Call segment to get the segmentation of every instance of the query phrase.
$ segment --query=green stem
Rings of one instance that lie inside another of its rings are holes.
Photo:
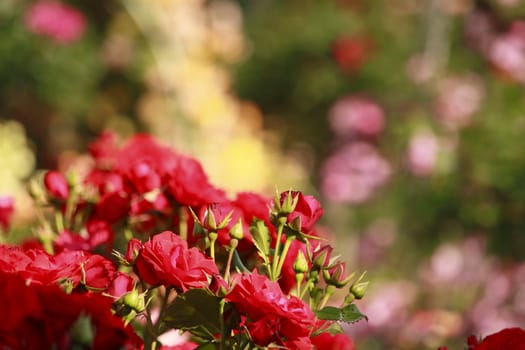
[[[316,277],[315,278],[311,277],[309,277],[306,283],[305,287],[301,292],[300,296],[298,297],[301,299],[303,299],[306,293],[307,292],[311,290],[311,289],[314,285],[314,281]]]
[[[285,223],[280,220],[279,221],[277,231],[276,244],[274,249],[274,253],[272,263],[271,276],[269,276],[272,281],[276,281],[278,278],[278,276],[276,272],[278,263],[279,261],[279,252],[281,243],[282,235]]]
[[[330,298],[334,293],[336,288],[335,287],[335,286],[330,285],[326,287],[325,294],[321,302],[318,306],[318,309],[322,309],[326,304]]]
[[[74,212],[76,201],[77,203],[77,192],[75,187],[74,186],[71,190],[70,196],[67,198],[66,205],[65,215],[64,220],[64,224],[65,228],[70,229],[72,229],[72,220]]]
[[[218,237],[218,234],[215,232],[209,232],[208,234],[210,242],[210,256],[215,262],[215,243]]]
[[[230,274],[231,264],[233,256],[234,253],[236,248],[238,245],[238,240],[236,239],[231,239],[230,244],[230,250],[228,256],[225,272],[224,276],[224,280],[228,283],[229,278]]]
[[[295,294],[298,298],[301,294],[301,285],[303,281],[304,277],[304,273],[296,273],[295,277],[296,279],[296,292]]]
[[[221,337],[220,341],[219,350],[224,350],[224,345],[225,335],[224,316],[224,311],[225,301],[223,298],[220,303],[220,319],[219,317],[220,325]]]
[[[275,272],[275,276],[276,280],[278,279],[281,273],[287,254],[292,242],[295,238],[294,236],[288,236],[286,240],[283,249],[282,253],[280,256],[278,265]]]
[[[179,209],[179,234],[182,239],[187,240],[188,235],[187,214],[186,209],[184,206],[180,206]]]

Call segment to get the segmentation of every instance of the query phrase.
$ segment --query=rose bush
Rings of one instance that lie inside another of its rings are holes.
[[[80,173],[73,168],[63,173],[53,169],[35,177],[29,185],[40,221],[35,228],[36,236],[17,246],[0,245],[0,294],[9,305],[5,312],[13,321],[0,327],[0,338],[8,349],[68,349],[74,347],[101,349],[278,349],[353,349],[353,342],[343,331],[340,322],[355,322],[364,318],[353,301],[362,297],[366,284],[346,273],[345,262],[331,255],[333,249],[315,228],[324,211],[314,197],[295,191],[277,192],[273,199],[254,193],[240,193],[230,200],[225,191],[212,185],[199,162],[162,145],[147,135],[136,135],[120,146],[114,134],[104,134],[89,147],[92,165]],[[174,329],[186,335],[174,343],[165,342]],[[346,297],[331,300],[336,289],[346,290]],[[7,228],[9,216],[3,214],[2,225]],[[358,292],[355,284],[363,286]]]

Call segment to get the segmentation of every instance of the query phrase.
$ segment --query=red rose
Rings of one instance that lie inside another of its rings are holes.
[[[285,202],[289,201],[288,196],[290,196],[297,201],[295,208],[288,214],[287,221],[290,223],[295,220],[299,220],[301,232],[309,233],[323,214],[323,210],[319,202],[312,196],[308,195],[304,196],[301,192],[295,191],[286,191],[281,193],[280,200],[280,206],[284,206]]]
[[[66,179],[63,174],[57,171],[48,171],[44,177],[44,184],[46,189],[48,193],[53,199],[64,200],[68,199],[69,193],[69,186]]]
[[[9,228],[11,217],[14,211],[14,201],[12,197],[10,196],[0,196],[0,229],[7,231],[8,227]]]
[[[240,192],[242,193],[237,193],[236,198],[233,202],[236,207],[240,208],[243,213],[244,219],[248,225],[252,222],[254,218],[264,220],[267,224],[267,226],[272,226],[269,220],[270,210],[270,206],[271,200],[256,193],[248,192]]]
[[[353,72],[359,70],[370,54],[373,46],[371,39],[367,37],[349,36],[344,36],[339,38],[333,43],[332,50],[333,57],[340,67],[342,69],[347,72]]]
[[[291,340],[309,336],[315,321],[314,315],[310,308],[301,300],[294,296],[288,297],[281,290],[278,283],[271,281],[265,276],[254,271],[250,274],[238,275],[233,288],[226,297],[241,313],[246,315],[249,319],[247,326],[251,336],[260,345],[267,345],[271,342],[284,339]]]
[[[3,302],[2,316],[9,318],[9,322],[1,322],[0,327],[0,343],[10,349],[26,349],[30,350],[45,349],[52,349],[63,350],[78,347],[78,333],[73,329],[78,326],[77,321],[83,317],[84,321],[82,327],[91,328],[93,334],[92,343],[94,349],[108,350],[113,349],[141,349],[142,341],[134,332],[131,326],[125,326],[122,319],[112,313],[112,299],[99,294],[88,293],[82,294],[67,294],[55,285],[43,286],[45,285],[26,284],[23,278],[14,274],[5,274],[0,272],[0,298]],[[80,334],[85,337],[86,333],[81,330]]]
[[[24,251],[17,247],[10,247],[0,246],[0,271],[9,273],[18,274],[25,279],[28,284],[42,284],[47,285],[60,283],[67,279],[71,282],[73,287],[77,287],[81,283],[87,287],[104,290],[110,285],[115,273],[115,268],[112,262],[99,255],[93,255],[84,251],[64,251],[55,255],[51,255],[40,249],[31,249]]]
[[[65,250],[79,250],[92,251],[101,246],[105,244],[109,255],[111,251],[112,243],[113,243],[114,233],[110,225],[105,221],[97,219],[89,219],[86,224],[87,236],[67,230],[62,231],[53,243],[56,254]]]
[[[110,192],[103,194],[97,203],[95,208],[94,217],[98,218],[107,222],[110,224],[114,224],[127,216],[130,206],[130,199],[127,193],[123,191],[119,191],[117,192]]]
[[[120,297],[133,289],[135,285],[135,279],[131,276],[119,271],[117,271],[111,283],[106,291],[106,293],[116,298]]]
[[[176,166],[177,156],[171,149],[155,141],[151,136],[143,134],[138,134],[128,140],[124,146],[117,155],[117,164],[115,170],[122,175],[131,184],[135,191],[142,194],[161,187],[166,180],[167,176],[173,172]]]
[[[169,192],[179,204],[190,206],[200,206],[218,202],[222,202],[226,201],[226,196],[223,190],[218,189],[211,185],[206,174],[198,161],[189,157],[180,155],[177,158],[177,163],[175,171],[171,175],[168,187]]]
[[[321,334],[310,339],[314,345],[315,345],[316,349],[323,350],[355,350],[355,346],[353,342],[347,335],[343,334],[337,334],[333,335],[329,333],[321,333]]]
[[[515,327],[517,328],[507,328],[500,331],[496,333],[490,335],[484,338],[481,343],[477,344],[472,344],[472,350],[525,350],[525,330]]]
[[[116,157],[118,153],[117,138],[116,134],[112,132],[104,132],[93,142],[88,146],[88,151],[95,161],[98,168],[102,169],[106,169],[111,168],[115,165],[116,161]]]
[[[138,276],[147,283],[151,285],[157,285],[161,284],[174,287],[180,291],[185,291],[191,288],[201,288],[208,285],[208,277],[219,273],[218,269],[213,260],[209,259],[196,248],[192,248],[188,249],[187,242],[175,234],[169,231],[166,231],[154,236],[141,247],[135,260],[135,269]]]

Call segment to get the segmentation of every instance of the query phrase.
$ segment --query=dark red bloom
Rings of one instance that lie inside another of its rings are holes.
[[[339,38],[333,43],[332,52],[334,58],[342,70],[349,72],[353,72],[359,70],[371,53],[373,45],[371,39],[366,37],[352,36],[344,36]]]
[[[201,288],[209,284],[209,276],[219,273],[218,269],[213,260],[208,258],[196,248],[192,248],[188,249],[187,242],[171,231],[166,231],[154,236],[141,247],[135,260],[134,264],[137,275],[144,281],[151,285],[162,285],[174,287],[180,291],[185,291],[191,288]],[[137,248],[135,240],[133,244],[133,249]]]
[[[79,345],[78,333],[74,329],[78,325],[78,321],[84,319],[83,326],[92,330],[92,348],[104,350],[117,349],[141,349],[142,341],[134,332],[131,326],[125,326],[123,320],[113,314],[111,310],[113,300],[100,294],[66,294],[57,285],[43,285],[27,284],[21,276],[0,272],[0,298],[3,302],[2,316],[8,317],[9,322],[1,322],[0,327],[0,342],[5,348],[34,350],[41,349],[52,349],[63,350],[73,348]]]
[[[507,328],[486,337],[479,343],[470,345],[473,350],[525,350],[525,330],[515,327],[517,328]]]

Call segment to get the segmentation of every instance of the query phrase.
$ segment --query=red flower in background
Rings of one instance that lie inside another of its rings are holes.
[[[187,242],[175,234],[169,231],[166,231],[154,236],[141,247],[138,250],[138,254],[134,262],[137,275],[148,284],[153,285],[159,285],[172,286],[181,291],[186,291],[191,288],[203,288],[209,284],[208,277],[219,273],[218,269],[213,260],[209,259],[196,248],[192,248],[188,249]],[[128,250],[132,251],[137,249],[136,241],[130,241],[134,248]]]
[[[25,13],[24,22],[27,28],[32,32],[39,35],[45,36],[61,44],[68,44],[76,41],[82,37],[86,29],[86,19],[84,15],[73,7],[57,1],[49,1],[45,0],[36,2],[29,7]]]
[[[358,71],[368,58],[369,57],[373,47],[373,43],[371,39],[367,37],[347,35],[349,36],[342,36],[335,40],[332,47],[332,54],[335,60],[342,70],[349,72],[353,72]]]
[[[474,335],[469,336],[467,340],[467,346],[468,350],[525,350],[525,330],[517,327],[512,328],[507,328],[487,336],[480,342]],[[439,347],[438,350],[448,350],[448,347]]]
[[[14,211],[14,201],[12,197],[10,196],[0,196],[0,228],[4,230],[5,231],[7,231],[10,225],[11,218]]]
[[[490,335],[484,338],[480,343],[476,344],[475,340],[472,339],[472,345],[469,341],[469,349],[476,350],[525,350],[525,331],[520,328],[507,328],[495,333]]]

